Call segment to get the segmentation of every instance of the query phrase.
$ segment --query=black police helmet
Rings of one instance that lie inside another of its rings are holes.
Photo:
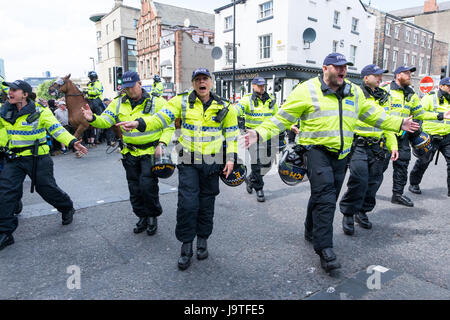
[[[294,151],[284,150],[281,159],[278,166],[278,171],[279,175],[283,182],[290,186],[294,186],[301,182],[307,181],[306,177],[307,171],[306,160],[303,154],[301,155]]]
[[[170,155],[170,154],[163,152],[159,155],[155,155],[155,158],[154,163],[151,169],[152,173],[158,177],[159,178],[166,179],[172,176],[175,170],[175,165],[172,161]]]
[[[241,185],[244,181],[246,177],[247,173],[247,169],[245,165],[243,164],[235,164],[233,170],[228,177],[227,179],[223,173],[221,171],[220,178],[227,186],[234,187]]]
[[[432,149],[432,144],[430,136],[425,132],[421,132],[419,135],[411,140],[412,150],[414,155],[418,158],[420,158],[426,156]]]

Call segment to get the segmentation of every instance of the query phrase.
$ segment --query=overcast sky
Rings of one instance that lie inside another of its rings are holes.
[[[108,13],[114,5],[114,0],[0,0],[0,21],[2,28],[0,32],[0,58],[4,59],[5,64],[6,78],[11,81],[25,77],[42,76],[42,72],[49,71],[55,76],[64,75],[70,73],[75,77],[86,76],[87,72],[92,69],[92,61],[89,57],[96,57],[95,24],[88,19],[93,13]],[[231,0],[159,0],[158,2],[199,10],[212,13],[214,9],[229,3]],[[372,6],[387,11],[408,7],[423,5],[424,0],[371,0]],[[140,0],[123,0],[126,5],[140,8]],[[367,4],[369,0],[362,0]]]

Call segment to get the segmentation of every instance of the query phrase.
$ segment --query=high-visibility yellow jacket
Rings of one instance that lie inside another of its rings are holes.
[[[199,153],[205,155],[220,154],[223,150],[223,142],[226,141],[226,152],[227,160],[234,160],[237,153],[237,141],[239,132],[236,111],[230,104],[230,103],[211,93],[212,101],[211,105],[205,110],[202,102],[197,96],[195,91],[189,91],[176,96],[169,101],[162,110],[152,117],[145,117],[144,119],[148,127],[154,130],[166,127],[178,118],[182,120],[181,134],[179,141],[183,148],[189,152]],[[219,111],[226,107],[228,108],[228,113],[221,123],[214,121]]]
[[[278,106],[276,102],[275,97],[266,93],[262,97],[266,100],[263,102],[259,96],[255,93],[245,95],[235,106],[238,116],[245,118],[245,123],[246,127],[253,129],[264,122],[265,120],[274,116],[278,111]]]
[[[163,83],[161,82],[154,82],[153,87],[152,85],[151,93],[154,93],[158,95],[162,96],[164,90]]]
[[[41,108],[35,105],[34,101],[30,101],[27,105],[18,112],[16,106],[5,102],[0,111],[0,130],[3,128],[7,130],[8,140],[7,146],[14,152],[14,148],[32,147],[37,139],[41,145],[39,147],[39,155],[44,155],[49,153],[49,147],[46,143],[46,139],[47,131],[58,141],[72,148],[77,139],[68,132],[57,120],[49,108]],[[21,152],[16,152],[18,156],[32,156],[31,150],[26,150]]]
[[[8,93],[9,93],[9,87],[3,85],[4,79],[1,75],[0,78],[0,101],[6,101]]]
[[[130,121],[134,121],[140,119],[148,113],[150,116],[161,110],[163,106],[167,103],[164,98],[150,95],[143,89],[143,97],[133,109],[129,97],[125,94],[115,98],[101,115],[97,116],[93,115],[94,119],[90,124],[95,127],[104,129],[109,128],[119,122]],[[154,129],[146,126],[144,120],[140,120],[140,127],[129,132],[122,130],[123,140],[125,147],[122,151],[122,155],[129,153],[133,156],[137,156],[150,155],[154,154],[155,146],[151,146],[144,149],[136,148],[136,150],[126,147],[126,144],[139,145],[145,145],[154,142],[162,142],[168,145],[175,129],[174,125],[163,129]]]
[[[426,95],[422,98],[421,103],[424,110],[436,112],[444,112],[450,110],[450,103],[439,91],[432,94]],[[444,119],[443,121],[437,120],[427,120],[423,122],[422,126],[422,130],[432,135],[440,135],[442,136],[450,134],[450,120]]]
[[[358,119],[354,132],[358,135],[364,137],[381,138],[383,135],[386,139],[386,145],[389,151],[398,150],[398,144],[395,133],[391,131],[385,131],[370,125]],[[382,103],[372,95],[367,90],[363,84],[361,87],[361,89],[364,94],[365,98],[378,108],[383,108],[386,113],[389,113],[390,107],[390,96],[388,95],[386,100]],[[380,91],[385,89],[379,88]]]
[[[6,146],[8,141],[7,132],[6,128],[2,127],[4,128],[0,128],[0,147],[4,147]]]
[[[414,119],[423,120],[438,120],[438,117],[443,117],[443,115],[439,116],[439,114],[435,112],[431,112],[424,110],[421,104],[420,98],[415,93],[413,89],[409,87],[405,88],[399,87],[395,81],[392,81],[390,85],[385,88],[390,93],[391,97],[391,104],[389,113],[390,115],[399,116],[403,118],[407,118],[412,115]],[[401,131],[396,135],[401,135],[405,132]]]
[[[103,87],[100,81],[98,80],[94,81],[96,82],[89,82],[88,87],[87,85],[88,99],[94,99],[98,98],[102,100],[103,91]]]
[[[300,118],[299,144],[307,146],[314,145],[321,145],[326,147],[331,151],[339,153],[339,159],[343,159],[350,153],[354,137],[354,131],[358,119],[373,126],[394,132],[399,131],[403,122],[402,118],[387,115],[382,108],[377,108],[371,101],[366,99],[361,89],[355,85],[345,81],[344,98],[339,99],[334,92],[322,81],[322,76],[318,76],[299,85],[292,91],[284,105],[272,119],[266,121],[255,130],[265,140],[290,128]]]

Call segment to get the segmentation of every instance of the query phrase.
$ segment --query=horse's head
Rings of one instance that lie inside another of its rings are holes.
[[[70,74],[65,77],[59,78],[49,87],[48,92],[51,96],[57,96],[61,93],[66,93],[68,90],[68,81],[70,77]]]

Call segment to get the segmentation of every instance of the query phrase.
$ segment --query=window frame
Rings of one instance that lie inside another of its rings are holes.
[[[274,57],[272,56],[273,40],[273,36],[271,32],[270,34],[268,34],[260,35],[258,38],[259,41],[257,42],[259,43],[258,48],[259,53],[258,54],[259,61],[265,61],[270,60]],[[265,47],[264,44],[264,38],[266,37],[270,37],[270,42],[269,46]],[[265,51],[268,47],[269,51],[269,56],[267,57],[264,56]]]
[[[274,10],[273,4],[273,0],[269,1],[267,1],[261,4],[260,3],[258,7],[259,9],[259,13],[258,15],[260,20],[263,19],[267,19],[271,17],[273,17],[273,8]],[[268,9],[264,9],[264,5],[268,5],[266,4],[270,4],[270,8]],[[270,14],[264,15],[267,13],[265,12],[270,12]]]
[[[340,26],[340,13],[341,15],[340,11],[335,10],[334,12],[333,19],[333,26],[341,27]]]
[[[233,15],[231,15],[224,18],[224,31],[229,31],[233,30],[234,26],[234,22]],[[227,19],[229,19],[230,17],[231,22],[229,27],[227,29]]]

